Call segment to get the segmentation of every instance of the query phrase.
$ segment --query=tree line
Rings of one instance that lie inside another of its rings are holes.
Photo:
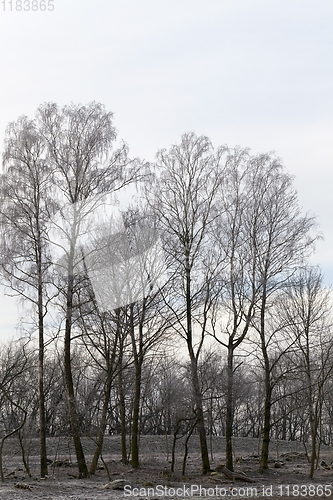
[[[106,432],[121,432],[123,462],[139,467],[139,433],[159,433],[199,437],[203,474],[210,471],[209,443],[214,434],[226,435],[226,467],[233,472],[233,435],[246,435],[261,438],[260,469],[267,470],[270,438],[274,435],[280,439],[299,439],[308,451],[311,478],[318,463],[321,442],[331,442],[330,397],[332,358],[330,291],[324,287],[320,270],[308,262],[319,235],[313,215],[302,213],[292,179],[275,153],[255,154],[245,148],[214,147],[208,137],[184,133],[179,143],[158,152],[154,164],[131,158],[126,143],[117,144],[112,113],[96,102],[85,105],[60,106],[49,102],[39,107],[34,118],[22,117],[7,127],[1,181],[1,280],[8,290],[22,298],[29,316],[21,341],[3,346],[0,373],[1,428],[0,467],[4,440],[15,432],[19,437],[29,428],[40,435],[40,477],[48,474],[46,437],[62,431],[72,435],[80,478],[95,473]],[[96,449],[89,468],[80,439],[84,434],[95,435]],[[129,188],[137,192],[128,204],[118,202],[128,198]]]

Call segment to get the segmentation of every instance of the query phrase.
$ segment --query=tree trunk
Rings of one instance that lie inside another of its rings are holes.
[[[271,409],[271,403],[272,389],[271,387],[269,373],[266,372],[265,381],[265,387],[266,391],[265,398],[264,419],[263,434],[263,438],[261,455],[260,466],[260,470],[267,470],[268,468],[269,443],[270,441],[270,431],[271,423],[270,425]]]
[[[202,464],[202,471],[204,475],[210,471],[209,457],[204,420],[202,397],[198,374],[197,358],[194,353],[193,347],[192,330],[192,315],[191,292],[191,271],[189,261],[189,255],[187,250],[186,255],[186,301],[187,323],[187,342],[191,365],[191,372],[193,395],[196,408],[197,425],[200,441]]]
[[[196,409],[196,415],[197,427],[199,434],[201,452],[202,464],[202,468],[203,474],[209,473],[210,469],[209,456],[207,442],[204,420],[203,408],[202,399],[202,395],[200,389],[198,374],[197,362],[194,356],[191,359],[191,371],[193,388],[193,392]]]
[[[96,448],[91,464],[89,471],[89,474],[95,474],[97,465],[98,464],[98,460],[102,452],[104,436],[105,432],[106,424],[106,420],[109,403],[112,384],[112,376],[113,372],[112,368],[113,368],[112,364],[108,367],[107,378],[104,393],[104,399],[101,418],[100,422]]]
[[[260,316],[260,331],[261,347],[264,361],[265,377],[265,400],[264,415],[263,438],[260,465],[260,470],[268,470],[268,460],[269,450],[271,419],[272,392],[270,363],[268,355],[265,334],[265,318],[267,294],[267,290],[266,288],[267,282],[265,276],[263,287]]]
[[[315,406],[313,409],[313,394],[311,382],[312,382],[311,378],[311,374],[310,369],[308,374],[309,392],[308,404],[309,408],[309,420],[311,436],[311,448],[310,467],[310,471],[309,478],[312,479],[314,474],[316,460],[317,458],[317,436],[319,420],[318,413],[318,407],[319,395],[318,393]],[[309,359],[309,369],[310,367],[310,357]]]
[[[110,354],[110,347],[106,348],[105,354],[107,371],[105,384],[104,389],[104,399],[97,441],[97,444],[92,462],[89,471],[90,474],[95,474],[96,469],[98,462],[98,460],[102,452],[104,437],[106,426],[106,419],[111,395],[111,391],[113,378],[117,347],[120,334],[120,328],[119,311],[117,311],[117,328],[116,335],[112,349]]]
[[[287,409],[283,409],[284,413],[282,423],[282,432],[281,439],[284,441],[288,440],[287,439],[287,415],[285,414],[286,410]]]
[[[141,391],[141,363],[139,360],[135,362],[135,381],[134,398],[133,405],[132,428],[132,467],[135,468],[139,467],[139,446],[138,442],[139,430],[140,401]]]
[[[40,437],[40,474],[43,479],[48,473],[47,459],[46,440],[45,406],[44,383],[44,322],[43,299],[42,272],[40,261],[38,264],[38,310],[39,332],[38,370],[38,384],[39,406],[39,415]]]
[[[226,439],[226,468],[231,471],[234,471],[233,464],[233,451],[232,446],[233,424],[233,347],[232,342],[229,342],[228,350],[227,369],[227,384],[226,407],[226,427],[225,431]]]
[[[66,384],[67,388],[69,407],[69,413],[73,440],[76,453],[79,474],[80,478],[85,478],[89,476],[81,441],[79,428],[79,424],[76,407],[76,402],[71,367],[71,330],[72,322],[73,300],[73,287],[74,281],[73,274],[69,274],[68,279],[66,313],[65,335],[64,346],[64,367]]]
[[[131,463],[133,468],[139,468],[139,440],[138,442],[139,432],[140,406],[141,388],[142,365],[143,361],[143,355],[142,351],[143,347],[142,342],[142,336],[143,332],[142,328],[144,315],[144,304],[143,307],[141,321],[139,325],[139,333],[138,346],[137,346],[135,337],[134,318],[133,319],[134,311],[134,303],[130,305],[129,330],[132,343],[135,372],[133,406],[132,417],[131,450]]]
[[[317,456],[316,443],[316,433],[317,431],[313,429],[311,429],[311,452],[310,467],[310,471],[309,478],[312,479],[314,475],[315,464]]]
[[[123,371],[122,354],[122,347],[121,345],[119,356],[119,366],[118,381],[119,403],[120,407],[121,425],[121,438],[122,460],[122,464],[127,466],[128,461],[127,457],[126,432],[126,411],[124,394],[123,383],[123,374],[122,369]]]

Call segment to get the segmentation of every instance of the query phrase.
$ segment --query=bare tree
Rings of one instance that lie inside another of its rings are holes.
[[[253,321],[253,325],[258,331],[264,363],[265,377],[265,404],[263,434],[260,468],[264,470],[268,468],[268,454],[271,424],[272,385],[271,376],[272,370],[268,347],[271,333],[267,328],[267,312],[274,302],[275,293],[283,288],[288,279],[297,271],[313,248],[313,244],[316,238],[313,234],[315,222],[313,217],[302,214],[298,204],[297,194],[292,185],[292,178],[284,170],[279,160],[270,154],[257,155],[252,159],[253,169],[253,176],[251,180],[252,201],[256,218],[257,227],[252,239],[252,243],[256,251],[257,267],[257,279],[260,283],[260,299],[258,303],[258,321]]]
[[[48,301],[46,291],[50,261],[47,248],[47,224],[54,209],[54,202],[51,196],[51,189],[52,171],[45,158],[45,146],[34,122],[22,116],[16,122],[9,125],[6,132],[5,149],[3,157],[4,171],[1,181],[1,220],[2,224],[1,249],[2,273],[6,284],[12,289],[13,293],[31,302],[36,309],[39,350],[38,379],[39,397],[39,407],[41,478],[47,474],[46,434],[45,423],[45,408],[43,383],[44,375],[44,319],[47,312]]]
[[[330,314],[331,308],[331,301],[330,290],[323,288],[323,276],[317,268],[307,268],[300,271],[291,281],[291,287],[287,289],[280,313],[288,322],[287,332],[296,344],[295,355],[289,360],[297,369],[297,378],[301,385],[302,392],[305,396],[311,439],[310,478],[313,478],[315,466],[319,459],[318,442],[318,434],[326,386],[328,381],[331,376],[333,367],[332,360],[333,351],[332,332],[332,326]]]
[[[234,410],[234,376],[238,365],[234,365],[235,353],[248,334],[255,311],[260,285],[257,280],[257,256],[255,246],[251,244],[258,226],[257,215],[251,205],[251,191],[249,187],[252,170],[251,158],[247,150],[236,149],[229,154],[224,180],[219,193],[219,202],[221,209],[222,217],[218,220],[216,241],[224,255],[224,267],[222,277],[224,283],[219,300],[215,308],[215,315],[212,322],[212,333],[217,342],[227,349],[227,379],[226,402],[226,422],[225,426],[226,440],[226,468],[233,472],[233,452],[232,445]],[[220,324],[220,333],[216,330]]]
[[[0,357],[0,406],[2,410],[6,407],[6,411],[1,412],[2,421],[1,426],[4,431],[0,444],[0,470],[1,480],[4,481],[3,464],[3,450],[4,444],[7,439],[15,434],[19,435],[26,422],[28,412],[28,408],[30,401],[25,396],[27,393],[27,383],[29,379],[28,373],[31,363],[31,352],[27,346],[27,342],[12,342],[1,346]],[[24,461],[24,452],[21,453]]]
[[[139,442],[138,444],[142,368],[145,357],[149,351],[160,339],[163,334],[168,323],[162,314],[161,308],[166,308],[161,296],[161,289],[164,285],[160,279],[164,269],[164,262],[156,231],[150,225],[150,221],[136,210],[132,209],[122,215],[121,220],[112,224],[113,228],[118,228],[116,233],[102,225],[97,241],[91,244],[99,250],[89,252],[87,259],[88,264],[87,268],[95,294],[96,300],[104,310],[114,310],[117,317],[118,339],[124,338],[119,331],[126,331],[132,347],[132,360],[135,370],[135,386],[133,402],[132,437],[132,467],[139,467]],[[122,352],[119,356],[123,362],[124,357]]]
[[[80,337],[84,344],[92,360],[93,365],[104,374],[103,395],[100,399],[102,403],[102,409],[98,429],[98,433],[95,451],[89,471],[90,474],[95,474],[99,458],[102,452],[104,436],[107,423],[107,416],[111,393],[111,386],[119,368],[117,358],[121,332],[121,327],[119,311],[114,314],[100,310],[90,283],[87,277],[87,282],[84,287],[80,292],[79,299],[79,307],[75,312],[79,315],[77,325],[83,334]]]
[[[142,374],[144,362],[152,350],[166,338],[166,334],[172,321],[170,317],[170,311],[166,306],[163,299],[163,293],[169,284],[166,279],[162,280],[162,276],[165,271],[165,264],[157,233],[151,225],[149,219],[138,218],[138,213],[133,213],[126,220],[127,233],[130,244],[130,253],[136,254],[135,265],[133,270],[136,274],[136,280],[131,280],[132,297],[134,290],[140,290],[140,294],[136,294],[135,303],[131,300],[128,309],[128,334],[131,341],[133,361],[135,372],[131,443],[132,467],[139,467],[139,433]]]
[[[47,103],[38,109],[38,120],[39,132],[47,146],[49,162],[55,170],[55,182],[63,198],[63,205],[69,203],[65,212],[60,210],[60,217],[67,226],[67,231],[62,230],[60,220],[58,226],[62,236],[65,253],[64,273],[67,283],[63,292],[65,303],[65,318],[64,361],[65,376],[67,388],[72,431],[80,477],[88,477],[88,472],[80,437],[71,365],[71,337],[75,291],[78,284],[77,276],[81,262],[79,247],[79,239],[83,232],[90,234],[87,226],[83,227],[87,219],[99,202],[99,195],[116,190],[135,179],[139,169],[138,163],[129,161],[126,145],[112,153],[112,145],[116,136],[115,130],[112,124],[112,113],[106,111],[103,105],[93,102],[86,106],[73,104],[60,109],[55,103]]]
[[[122,452],[122,465],[128,465],[127,448],[126,439],[127,435],[126,408],[126,392],[124,378],[124,371],[132,357],[127,351],[126,346],[128,334],[127,326],[125,321],[120,318],[127,317],[126,308],[117,311],[117,322],[119,321],[121,325],[119,341],[118,371],[118,376],[117,385],[119,401],[120,417],[121,446]]]
[[[192,387],[196,406],[197,426],[200,438],[203,473],[207,473],[210,469],[203,410],[202,397],[198,374],[198,361],[204,341],[209,312],[212,308],[214,292],[213,285],[218,266],[216,260],[211,258],[214,250],[209,248],[208,242],[214,221],[220,215],[215,204],[218,190],[222,182],[223,175],[222,158],[227,149],[221,148],[214,153],[210,142],[206,136],[197,137],[194,133],[183,134],[180,145],[174,145],[168,150],[163,150],[158,153],[159,174],[158,181],[148,192],[147,200],[159,222],[169,272],[175,274],[174,286],[175,300],[166,300],[172,309],[182,336],[186,342],[191,364]]]

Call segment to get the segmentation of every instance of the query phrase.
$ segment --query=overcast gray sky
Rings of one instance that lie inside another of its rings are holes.
[[[192,0],[53,0],[54,11],[18,11],[21,2],[6,2],[0,2],[0,144],[2,148],[5,126],[23,113],[32,117],[38,105],[46,101],[54,101],[58,103],[99,101],[114,112],[114,121],[119,137],[128,143],[132,155],[152,161],[157,150],[178,141],[183,132],[193,130],[198,134],[208,135],[216,146],[222,145],[250,147],[255,152],[276,151],[295,180],[302,206],[317,215],[325,240],[319,243],[313,261],[321,265],[328,285],[333,282],[333,229],[331,220],[333,212],[333,60],[333,0]],[[0,338],[12,332],[18,317],[13,300],[3,298],[0,307],[2,322]],[[22,1],[23,8],[32,7],[32,1]]]

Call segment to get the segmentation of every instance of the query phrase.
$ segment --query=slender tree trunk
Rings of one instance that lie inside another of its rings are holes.
[[[210,471],[209,456],[207,442],[204,420],[202,396],[199,382],[197,360],[193,350],[192,327],[192,315],[191,292],[191,273],[188,252],[186,255],[186,301],[187,323],[187,342],[191,365],[191,373],[193,394],[196,407],[197,426],[199,434],[202,463],[202,471],[204,475]]]
[[[261,304],[260,319],[260,333],[261,347],[264,361],[265,377],[265,401],[264,414],[263,437],[260,466],[260,470],[268,470],[268,461],[270,437],[271,421],[272,392],[271,375],[271,369],[267,349],[265,334],[265,324],[266,302],[267,299],[266,278],[264,280]]]
[[[268,468],[269,442],[270,444],[270,434],[271,422],[270,424],[271,416],[271,404],[272,390],[270,382],[269,371],[268,374],[266,368],[265,379],[265,400],[264,415],[263,438],[261,455],[260,466],[260,470],[267,470]]]
[[[209,473],[210,469],[209,456],[207,442],[204,420],[202,397],[199,381],[198,374],[197,362],[195,357],[191,357],[191,370],[193,390],[194,397],[196,409],[196,415],[197,427],[199,434],[201,452],[202,464],[202,468],[203,474]]]
[[[210,455],[212,462],[213,460],[213,390],[211,390],[210,399]]]
[[[104,393],[104,399],[101,417],[99,428],[99,431],[97,439],[97,443],[94,455],[91,464],[89,471],[89,474],[95,474],[97,465],[98,464],[98,460],[102,452],[104,436],[105,433],[107,413],[109,405],[112,383],[112,376],[113,372],[112,368],[112,364],[108,367],[107,378]]]
[[[288,440],[287,439],[287,419],[286,410],[284,407],[283,412],[284,410],[284,414],[282,422],[282,434],[281,439],[284,441]]]
[[[186,438],[185,441],[184,453],[182,471],[182,476],[185,476],[186,466],[186,462],[188,454],[188,443],[191,436],[195,428],[196,424],[196,422],[195,422],[190,429]]]
[[[317,455],[316,450],[316,440],[317,434],[316,417],[313,406],[313,400],[314,396],[313,391],[312,368],[310,351],[309,330],[310,328],[308,316],[307,319],[304,332],[306,341],[305,350],[305,367],[306,371],[307,387],[308,391],[307,396],[308,401],[307,402],[308,406],[309,420],[311,439],[311,454],[308,458],[310,465],[310,469],[309,478],[312,479],[314,474],[315,463]]]
[[[233,449],[232,445],[233,427],[233,375],[234,377],[233,368],[233,346],[231,340],[228,347],[227,370],[227,384],[226,407],[226,427],[225,431],[226,439],[226,468],[232,471],[234,470],[233,465]]]
[[[130,305],[129,330],[132,344],[134,363],[135,371],[134,392],[133,403],[131,437],[131,463],[133,468],[139,468],[139,431],[140,409],[141,386],[141,382],[143,358],[143,338],[142,340],[143,331],[144,309],[145,305],[143,304],[142,316],[140,321],[138,335],[138,345],[137,345],[135,336],[134,319],[133,317],[134,313],[134,303]]]
[[[31,479],[32,476],[30,471],[29,460],[29,453],[27,458],[26,454],[23,437],[21,434],[20,430],[17,434],[20,446],[22,459],[24,466],[25,470],[27,474]]]
[[[314,475],[315,465],[317,457],[317,442],[318,422],[319,424],[318,415],[318,402],[319,395],[318,393],[316,403],[313,409],[313,400],[312,379],[310,369],[310,357],[308,357],[308,377],[309,391],[308,400],[309,416],[309,420],[311,436],[311,446],[310,467],[310,471],[309,478],[312,479]]]
[[[121,438],[122,460],[122,464],[127,466],[128,460],[127,456],[127,452],[126,437],[127,439],[126,430],[126,411],[124,394],[123,381],[123,364],[122,347],[121,345],[119,356],[119,365],[118,382],[119,402],[120,406],[121,426]]]
[[[64,349],[64,367],[66,384],[67,388],[69,407],[69,414],[70,418],[72,435],[77,458],[78,468],[80,478],[85,478],[89,476],[81,441],[79,428],[79,424],[76,407],[76,401],[73,382],[71,366],[71,330],[73,306],[73,286],[74,282],[73,273],[68,276],[67,298]]]
[[[41,261],[38,264],[38,310],[39,332],[38,370],[38,384],[39,406],[40,443],[40,474],[43,479],[48,473],[47,459],[46,438],[45,406],[44,381],[44,323],[43,300],[42,271],[41,266]]]
[[[139,423],[140,407],[141,385],[141,361],[137,360],[135,363],[135,381],[134,398],[133,405],[132,428],[132,467],[135,468],[139,467],[139,445],[138,441],[139,431]]]
[[[182,420],[182,419],[178,420],[177,419],[176,426],[174,432],[173,439],[172,450],[171,457],[172,455],[171,466],[171,470],[172,474],[174,472],[175,460],[175,451],[176,447],[177,435],[179,429],[179,425]]]
[[[316,442],[316,438],[317,430],[314,422],[313,422],[309,425],[311,425],[311,450],[310,467],[310,471],[309,478],[312,479],[314,475],[315,465],[316,460],[317,456]]]
[[[106,419],[111,395],[111,391],[115,364],[116,354],[120,332],[119,311],[117,313],[117,328],[116,335],[112,349],[111,354],[110,353],[110,346],[108,346],[105,353],[107,370],[106,380],[104,388],[104,399],[97,441],[97,443],[94,455],[89,471],[90,474],[95,474],[96,469],[98,462],[99,457],[101,456],[102,452],[104,437],[106,426]]]

